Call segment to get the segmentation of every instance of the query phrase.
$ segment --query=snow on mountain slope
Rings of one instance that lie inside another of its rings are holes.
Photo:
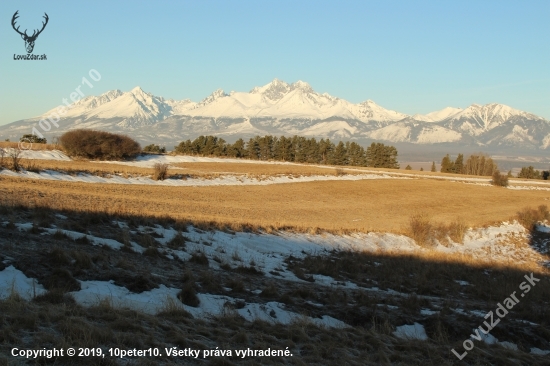
[[[179,100],[180,101],[176,100],[170,99],[165,101],[166,104],[171,107],[173,116],[174,115],[182,115],[186,113],[187,111],[195,108],[197,104],[189,99]]]
[[[408,117],[408,115],[391,110],[386,109],[378,105],[371,100],[367,100],[357,105],[354,105],[352,108],[359,120],[367,122],[381,122],[382,124],[386,124],[400,120],[404,118]]]
[[[253,125],[247,117],[243,122],[239,122],[231,124],[225,128],[220,130],[218,134],[232,135],[236,135],[240,136],[245,135],[268,135],[269,131],[264,130]]]
[[[501,125],[505,123],[514,117],[521,117],[525,119],[536,120],[544,120],[541,118],[529,113],[518,110],[502,104],[493,103],[485,105],[473,104],[462,111],[444,120],[443,125],[448,128],[458,131],[460,130],[473,136],[478,136],[483,133]]]
[[[426,122],[439,122],[443,120],[453,116],[462,111],[462,108],[446,107],[441,110],[437,111],[431,112],[425,115],[420,114],[416,114],[412,116],[415,120]]]
[[[316,93],[308,83],[300,81],[290,84],[275,78],[273,81],[261,87],[253,88],[250,93],[234,92],[227,94],[222,90],[218,90],[189,110],[185,110],[182,114],[193,116],[212,117],[218,118],[223,117],[275,117],[281,119],[304,119],[321,120],[333,117],[339,117],[360,120],[364,122],[374,121],[393,122],[403,118],[407,115],[386,109],[369,100],[357,105],[336,97],[331,96],[326,93],[322,94]]]
[[[68,130],[76,128],[91,128],[132,135],[141,142],[167,144],[178,143],[182,140],[208,134],[245,137],[255,135],[302,135],[322,138],[343,139],[373,139],[391,142],[405,142],[425,144],[436,143],[452,143],[544,149],[550,148],[550,122],[540,117],[500,104],[472,105],[464,109],[449,107],[423,115],[418,114],[411,116],[395,111],[386,109],[369,100],[357,104],[323,93],[318,93],[306,82],[298,81],[291,84],[275,79],[263,86],[254,88],[249,92],[232,92],[228,94],[220,88],[198,103],[188,100],[168,100],[143,91],[139,86],[127,92],[113,90],[97,96],[88,96],[73,104],[58,122],[59,127],[43,134],[50,140]],[[40,116],[0,126],[0,135],[4,138],[17,139],[36,128],[38,121],[57,111],[57,107]]]
[[[435,125],[424,127],[417,136],[415,142],[422,144],[441,143],[452,142],[456,142],[461,140],[462,134],[452,130],[447,129],[441,126]]]
[[[73,117],[77,117],[85,115],[89,112],[95,109],[116,99],[125,93],[117,89],[109,91],[98,96],[88,96],[81,99],[76,102],[72,103],[69,99],[66,103],[71,103],[66,112],[63,116],[63,118]],[[35,118],[38,119],[51,115],[53,113],[58,113],[58,107],[55,107],[42,115]]]
[[[406,142],[422,144],[442,143],[455,142],[460,141],[462,137],[460,133],[429,122],[420,122],[410,117],[398,122],[376,130],[366,133],[366,137],[395,142]]]
[[[124,93],[112,101],[105,103],[86,114],[88,119],[95,117],[100,119],[121,118],[125,120],[121,122],[121,126],[126,127],[130,127],[141,124],[150,124],[163,119],[171,113],[171,108],[165,103],[164,99],[145,92],[140,87],[136,87],[129,92]]]
[[[382,140],[396,142],[410,142],[411,127],[406,124],[402,122],[398,122],[382,128],[366,133],[365,136],[372,139],[378,140]]]
[[[351,126],[348,122],[344,121],[332,121],[330,122],[321,122],[300,131],[300,134],[306,136],[323,136],[331,138],[340,139],[346,139],[351,138],[359,130],[355,127]]]

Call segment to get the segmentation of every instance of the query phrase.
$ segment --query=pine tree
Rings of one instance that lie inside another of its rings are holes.
[[[420,171],[424,171],[423,166],[422,168],[421,166]]]
[[[344,144],[341,140],[337,145],[334,151],[334,153],[332,157],[332,164],[335,165],[345,165],[347,164],[346,159],[346,153],[347,155],[346,149]]]
[[[412,170],[412,167],[409,165],[407,165],[405,169],[406,170]]]
[[[454,173],[459,174],[463,174],[464,170],[463,158],[463,154],[458,154],[458,155],[454,163],[453,170]]]
[[[436,172],[436,167],[435,162],[432,162],[431,171],[432,172]]]
[[[250,159],[254,159],[255,160],[259,159],[260,153],[259,144],[258,142],[259,138],[257,135],[256,138],[250,138],[246,146],[247,157]]]
[[[329,161],[333,150],[334,150],[334,145],[327,139],[328,140],[321,139],[319,142],[319,148],[320,160],[322,164],[328,164]]]
[[[454,169],[454,164],[451,159],[448,153],[442,160],[441,164],[441,168],[440,171],[444,173],[452,173]]]

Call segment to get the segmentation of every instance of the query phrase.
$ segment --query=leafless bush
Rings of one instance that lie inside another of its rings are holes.
[[[164,180],[167,178],[168,174],[168,164],[160,163],[156,163],[153,168],[154,170],[152,178],[155,180]]]
[[[110,160],[133,158],[141,152],[141,147],[136,141],[125,135],[114,134],[102,131],[88,130],[81,129],[66,132],[59,139],[60,144],[69,156],[79,157],[91,159]]]
[[[508,185],[508,176],[504,174],[501,174],[499,170],[495,170],[492,176],[492,182],[491,180],[492,185],[504,187],[507,187]]]
[[[21,158],[22,150],[18,148],[14,148],[16,149],[12,149],[9,153],[9,156],[12,162],[12,169],[15,171],[19,171],[21,168],[20,162]]]

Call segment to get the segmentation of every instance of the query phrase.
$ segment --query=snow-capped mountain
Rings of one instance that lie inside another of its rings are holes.
[[[370,99],[357,104],[323,93],[317,93],[307,82],[299,81],[289,84],[277,78],[266,85],[254,88],[249,92],[226,92],[219,89],[198,103],[188,99],[178,101],[153,95],[137,87],[127,92],[113,90],[98,96],[88,96],[73,104],[58,122],[59,128],[42,133],[47,137],[60,136],[64,131],[77,128],[92,128],[128,134],[145,143],[171,144],[205,134],[224,136],[228,139],[268,134],[283,135],[299,135],[337,139],[376,140],[422,144],[468,144],[482,147],[501,146],[508,148],[545,149],[550,148],[550,122],[533,114],[517,110],[503,104],[471,105],[464,109],[449,107],[423,115],[418,114],[411,116],[381,107]],[[49,117],[59,110],[55,108],[40,116],[0,126],[0,135],[4,138],[17,139],[23,134],[30,133],[40,120]]]
[[[415,120],[426,122],[439,122],[448,118],[462,111],[462,108],[447,107],[443,109],[426,114],[427,115],[416,114],[412,116]]]

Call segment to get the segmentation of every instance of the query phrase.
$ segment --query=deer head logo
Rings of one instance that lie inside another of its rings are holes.
[[[22,38],[25,42],[25,46],[28,54],[32,53],[36,39],[41,32],[43,31],[47,24],[49,19],[48,15],[45,12],[45,22],[43,22],[42,29],[38,30],[34,30],[33,34],[31,36],[27,35],[27,30],[23,33],[19,31],[19,25],[16,29],[16,20],[19,16],[18,15],[18,11],[16,11],[12,18],[12,26],[16,32],[20,34]]]

